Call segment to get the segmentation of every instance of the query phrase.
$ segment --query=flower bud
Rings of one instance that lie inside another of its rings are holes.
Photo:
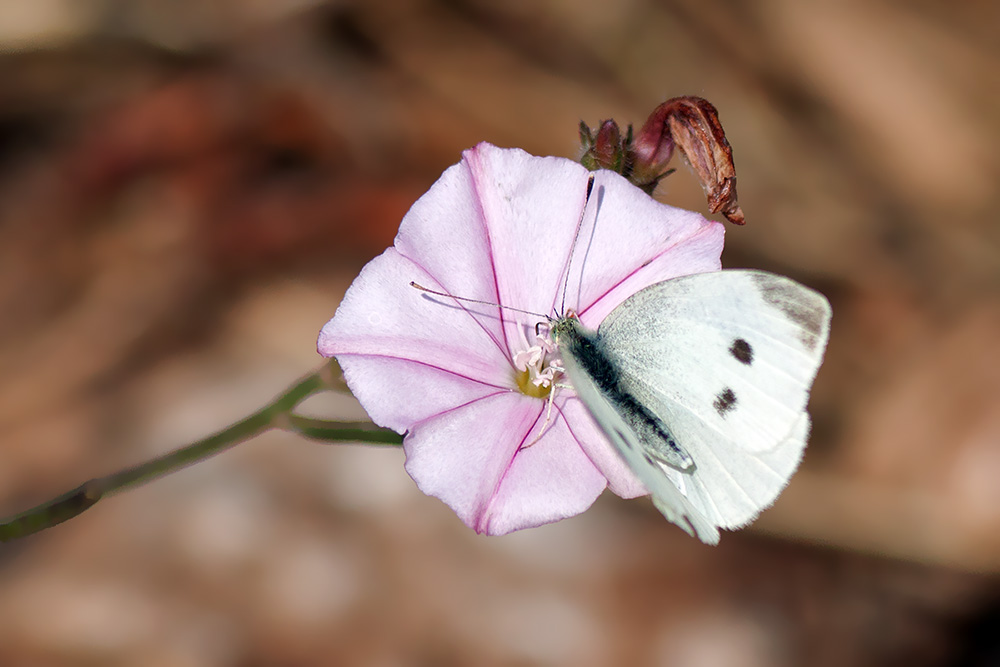
[[[631,125],[629,129],[627,138],[623,140],[619,126],[612,120],[601,121],[600,127],[594,132],[582,121],[580,125],[580,139],[584,152],[579,161],[589,170],[607,169],[626,176],[629,168],[628,151],[628,144],[631,140]]]
[[[633,140],[631,126],[623,140],[617,124],[612,120],[603,121],[599,130],[594,134],[583,122],[580,127],[581,141],[585,150],[580,162],[589,169],[605,168],[614,170],[651,195],[661,179],[673,171],[665,169],[676,147],[692,167],[700,181],[708,199],[709,209],[712,213],[721,213],[732,223],[742,225],[746,221],[737,202],[735,169],[731,149],[714,106],[702,98],[690,96],[669,99],[655,109]]]
[[[635,137],[632,147],[634,157],[632,174],[631,179],[635,184],[651,193],[655,188],[661,178],[670,173],[666,168],[673,154],[674,144],[668,124],[660,116],[661,105],[650,117]]]

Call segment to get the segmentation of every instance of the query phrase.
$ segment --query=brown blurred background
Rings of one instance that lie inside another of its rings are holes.
[[[388,245],[405,210],[464,149],[481,140],[575,158],[577,124],[609,118],[639,124],[664,98],[695,93],[716,104],[734,149],[746,228],[729,228],[725,264],[781,271],[826,292],[834,306],[833,336],[813,394],[814,434],[803,466],[782,498],[752,527],[706,548],[664,521],[648,502],[604,497],[582,517],[502,538],[478,538],[437,500],[420,495],[403,471],[401,451],[315,444],[286,435],[269,435],[205,464],[112,500],[46,534],[0,547],[0,667],[48,665],[253,666],[666,665],[721,666],[1000,665],[1000,156],[1000,5],[992,2],[637,0],[625,2],[441,0],[214,0],[3,0],[0,4],[0,507],[15,512],[90,479],[191,441],[250,412],[317,364],[314,337],[361,265]],[[694,176],[681,168],[657,192],[669,204],[706,210]],[[316,411],[357,416],[357,406],[314,399]]]

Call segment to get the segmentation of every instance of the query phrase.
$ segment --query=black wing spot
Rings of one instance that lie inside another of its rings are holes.
[[[752,364],[753,358],[753,348],[745,339],[737,338],[733,342],[729,350],[733,357],[742,363],[748,366]]]
[[[732,389],[727,386],[723,391],[718,394],[713,404],[714,407],[720,416],[725,417],[726,414],[734,409],[737,402],[737,398]]]

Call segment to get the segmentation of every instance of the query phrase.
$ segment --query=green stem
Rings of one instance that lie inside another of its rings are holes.
[[[285,429],[309,438],[328,442],[351,441],[360,441],[369,444],[397,446],[401,444],[404,437],[390,430],[381,428],[369,422],[334,422],[326,420],[311,418],[292,413],[288,415],[288,422]]]
[[[363,423],[339,423],[311,419],[292,414],[292,410],[308,397],[330,387],[329,378],[335,368],[332,361],[316,372],[301,379],[272,402],[253,414],[215,434],[146,462],[88,482],[56,498],[0,522],[0,542],[27,536],[77,516],[104,498],[164,476],[220,453],[276,427],[286,428],[311,438],[331,441],[367,441],[382,444],[398,444],[402,439],[394,433]]]

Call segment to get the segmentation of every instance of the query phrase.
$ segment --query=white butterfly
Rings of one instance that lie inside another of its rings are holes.
[[[556,318],[550,330],[573,388],[626,463],[649,490],[655,504],[666,518],[711,545],[719,542],[719,528],[737,528],[748,523],[775,500],[799,464],[811,426],[806,407],[810,388],[826,348],[831,310],[824,296],[787,278],[758,270],[727,270],[686,276],[655,284],[636,293],[613,310],[595,332],[585,329],[573,315]]]

